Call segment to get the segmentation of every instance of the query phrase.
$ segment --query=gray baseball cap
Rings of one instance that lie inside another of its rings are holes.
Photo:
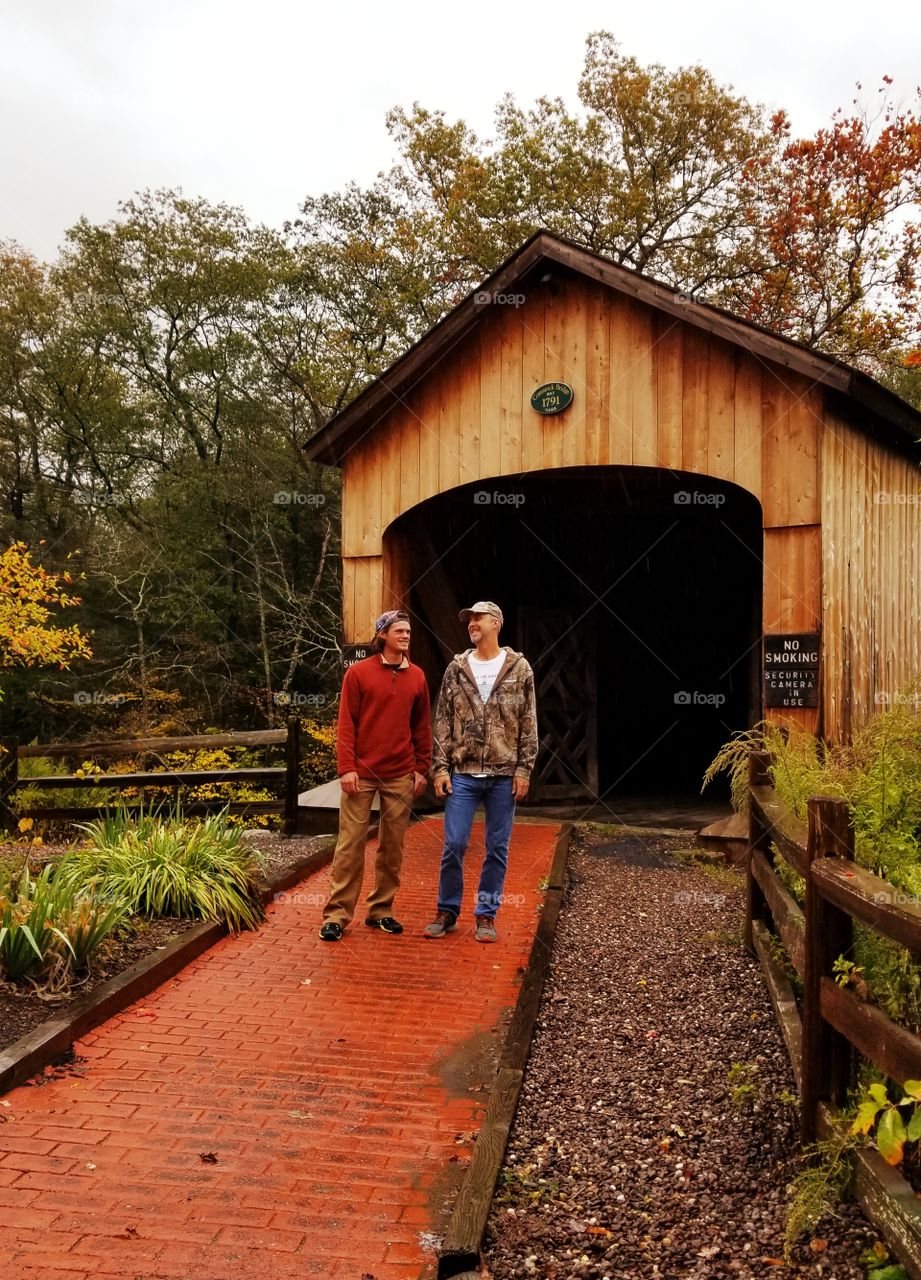
[[[462,609],[459,614],[459,620],[466,622],[474,614],[488,614],[497,618],[501,626],[504,622],[503,613],[499,606],[493,602],[489,601],[478,601],[469,608]]]

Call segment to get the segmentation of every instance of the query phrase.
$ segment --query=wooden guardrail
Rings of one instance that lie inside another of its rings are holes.
[[[234,732],[219,734],[19,745],[17,738],[0,739],[0,829],[12,829],[21,817],[71,821],[98,817],[107,807],[99,804],[75,807],[33,806],[17,810],[14,803],[17,791],[28,787],[45,790],[106,788],[121,791],[151,788],[167,788],[177,800],[183,787],[195,787],[208,783],[273,782],[282,792],[278,799],[259,801],[196,800],[182,804],[184,814],[202,815],[225,809],[234,814],[274,813],[284,815],[284,832],[290,836],[296,832],[300,746],[300,722],[297,716],[289,715],[284,729]],[[21,759],[64,757],[72,762],[108,757],[138,756],[159,758],[172,751],[234,747],[265,747],[284,746],[285,765],[235,769],[199,770],[154,770],[80,776],[75,774],[20,777],[19,766]],[[118,806],[134,814],[151,806],[140,801]]]
[[[760,961],[798,1083],[801,1102],[801,1136],[805,1144],[828,1132],[845,1100],[858,1053],[898,1083],[921,1078],[921,1039],[888,1017],[881,1009],[832,980],[834,960],[851,955],[855,920],[921,956],[921,908],[893,885],[854,863],[854,833],[847,805],[840,799],[818,796],[808,800],[807,824],[788,812],[770,784],[770,753],[755,750],[749,760],[749,846],[747,864],[746,943]],[[921,1280],[921,1206],[907,1182],[872,1149],[858,1151],[854,1191],[865,1212],[882,1231],[912,1277]],[[781,856],[805,881],[805,909],[801,908],[777,875],[773,855]],[[780,939],[790,964],[803,982],[801,1009],[772,946],[772,930]]]

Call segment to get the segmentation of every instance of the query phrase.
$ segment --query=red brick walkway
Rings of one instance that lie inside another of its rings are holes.
[[[0,1274],[4,1280],[76,1280],[101,1274],[136,1278],[340,1277],[411,1280],[432,1273],[432,1233],[443,1229],[442,1203],[470,1155],[470,1143],[455,1138],[477,1128],[487,1094],[470,1091],[472,1061],[484,1041],[494,1045],[533,940],[539,882],[549,869],[556,828],[526,823],[515,825],[498,945],[476,944],[469,916],[446,940],[425,941],[420,932],[434,912],[442,824],[431,819],[410,830],[398,908],[408,933],[389,938],[356,923],[338,945],[317,939],[327,872],[304,882],[271,910],[266,928],[223,941],[158,991],[76,1044],[87,1070],[8,1094],[0,1125]],[[477,823],[468,859],[472,874],[482,847],[482,826]]]

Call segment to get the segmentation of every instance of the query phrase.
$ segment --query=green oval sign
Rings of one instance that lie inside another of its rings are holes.
[[[530,401],[532,408],[543,415],[553,415],[561,412],[569,406],[573,398],[573,390],[571,386],[563,382],[550,382],[539,387],[532,393]]]

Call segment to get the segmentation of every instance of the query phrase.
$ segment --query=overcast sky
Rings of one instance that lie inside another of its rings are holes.
[[[698,62],[749,99],[787,108],[799,133],[813,132],[838,105],[849,105],[858,79],[872,95],[884,73],[895,78],[894,92],[907,103],[921,77],[921,27],[917,0],[743,3],[733,0],[608,3],[592,0],[522,4],[469,0],[440,5],[416,0],[319,0],[0,0],[0,239],[12,237],[43,258],[53,257],[65,231],[82,213],[98,222],[115,215],[117,203],[144,187],[182,186],[186,193],[241,205],[253,219],[276,225],[295,215],[303,196],[339,187],[351,179],[366,184],[395,158],[383,117],[391,105],[420,103],[463,118],[489,137],[495,104],[507,90],[524,106],[540,95],[561,96],[573,107],[588,32],[612,30],[627,54],[672,68]]]

